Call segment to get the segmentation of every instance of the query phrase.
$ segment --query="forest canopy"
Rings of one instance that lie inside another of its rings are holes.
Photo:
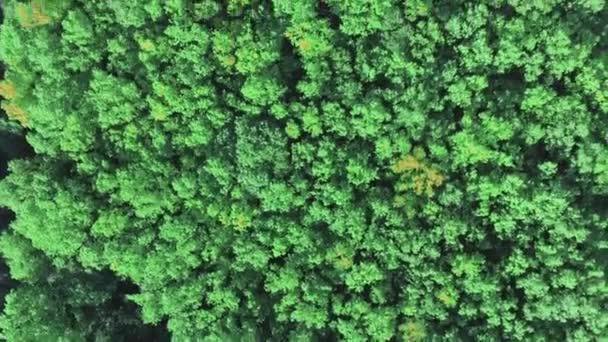
[[[64,0],[4,0],[4,21],[0,28],[2,134],[23,134],[36,154],[12,160],[0,185],[0,204],[15,215],[0,237],[0,251],[18,285],[7,295],[0,321],[0,334],[8,341],[496,341],[600,341],[608,338],[608,9],[604,0]]]

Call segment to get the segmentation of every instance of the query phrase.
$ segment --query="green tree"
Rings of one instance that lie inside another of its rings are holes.
[[[594,341],[608,337],[608,215],[605,204],[608,191],[608,66],[606,33],[608,10],[604,0],[498,1],[297,0],[163,1],[7,0],[0,35],[0,59],[7,69],[0,85],[5,127],[24,132],[36,156],[10,162],[10,174],[0,182],[0,203],[16,215],[0,240],[0,250],[19,286],[11,292],[0,320],[0,331],[9,340],[120,340],[168,338],[178,341],[334,341],[512,340],[519,341]]]

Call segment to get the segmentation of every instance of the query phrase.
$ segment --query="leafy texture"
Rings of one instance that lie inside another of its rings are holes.
[[[25,129],[36,157],[10,162],[10,175],[0,183],[0,202],[17,216],[0,240],[0,249],[20,286],[10,294],[0,324],[1,333],[10,341],[132,340],[134,336],[161,335],[141,322],[167,329],[174,341],[435,341],[593,341],[608,338],[608,134],[608,7],[603,0],[541,1],[339,0],[207,0],[7,1],[0,36],[0,58],[8,69],[0,85],[3,107],[12,123]]]

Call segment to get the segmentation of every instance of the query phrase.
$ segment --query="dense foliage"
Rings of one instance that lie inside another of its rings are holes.
[[[36,156],[10,163],[10,175],[0,183],[0,202],[17,216],[0,240],[0,249],[20,286],[9,294],[0,327],[8,341],[133,340],[133,336],[158,335],[165,325],[174,341],[329,341],[408,341],[439,340],[594,341],[608,336],[608,8],[604,0],[271,0],[4,0],[6,19],[0,30],[0,58],[8,70],[0,85],[2,107],[12,122],[22,125]]]

